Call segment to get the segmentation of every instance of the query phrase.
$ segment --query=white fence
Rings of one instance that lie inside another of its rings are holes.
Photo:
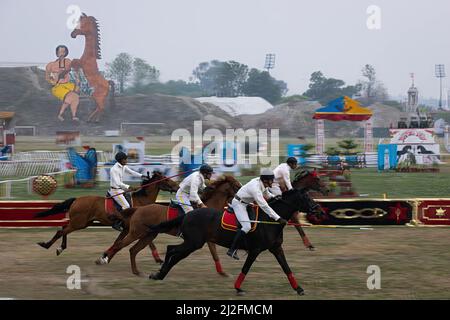
[[[0,177],[16,177],[25,176],[23,177],[48,173],[56,172],[61,170],[61,160],[36,160],[32,161],[28,160],[20,160],[18,161],[0,161]]]
[[[36,176],[32,176],[25,178],[21,179],[0,181],[0,199],[10,199],[16,197],[23,196],[25,192],[28,195],[32,194],[32,182]],[[67,170],[63,171],[45,173],[52,176],[57,180],[59,186],[65,182],[69,183],[69,181],[64,181],[69,173],[71,178],[75,172],[75,170]]]

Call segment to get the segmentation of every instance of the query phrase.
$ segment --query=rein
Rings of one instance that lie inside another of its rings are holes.
[[[151,185],[156,184],[163,181],[188,173],[193,171],[197,171],[199,169],[192,169],[178,174],[160,179],[147,184],[141,185],[138,189],[138,190]],[[105,197],[108,199],[116,197],[133,191],[124,191],[124,192],[111,196]]]

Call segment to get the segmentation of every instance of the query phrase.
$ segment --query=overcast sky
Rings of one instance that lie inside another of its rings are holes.
[[[437,97],[439,92],[438,80],[434,78],[434,66],[438,63],[446,64],[450,73],[450,40],[447,33],[450,28],[450,1],[446,0],[213,0],[129,0],[125,1],[45,0],[0,0],[0,64],[7,62],[46,62],[55,59],[54,50],[57,44],[66,44],[70,51],[70,58],[80,58],[84,45],[83,38],[72,39],[66,24],[71,15],[66,12],[69,5],[78,5],[85,14],[94,16],[99,20],[102,39],[102,54],[101,67],[122,51],[146,60],[160,70],[162,80],[179,79],[188,80],[193,69],[201,62],[214,59],[225,60],[234,60],[262,70],[266,53],[276,53],[276,66],[271,75],[287,82],[291,94],[303,93],[307,89],[311,73],[319,69],[327,76],[343,79],[349,84],[354,84],[361,76],[361,67],[367,63],[372,64],[391,95],[404,95],[410,84],[410,72],[416,73],[416,82],[422,97]],[[367,10],[372,4],[381,8],[381,30],[369,30],[366,23],[369,17]]]

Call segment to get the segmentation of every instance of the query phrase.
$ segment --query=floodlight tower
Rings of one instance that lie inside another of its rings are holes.
[[[265,64],[264,69],[266,69],[270,74],[270,69],[273,69],[275,66],[275,54],[271,53],[270,54],[266,54]]]
[[[435,74],[438,79],[439,77],[440,83],[440,94],[439,105],[439,109],[442,109],[442,79],[446,77],[445,70],[445,65],[441,64],[437,64],[435,67]]]

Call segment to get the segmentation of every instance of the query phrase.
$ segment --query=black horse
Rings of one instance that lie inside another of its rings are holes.
[[[203,247],[206,242],[212,242],[227,248],[231,247],[235,232],[226,230],[221,227],[222,212],[209,208],[195,210],[181,218],[162,223],[151,227],[152,232],[166,232],[180,225],[184,242],[178,245],[168,245],[165,260],[159,272],[149,275],[152,280],[163,280],[172,267],[195,251]],[[299,295],[303,295],[304,291],[298,284],[285,258],[282,246],[283,240],[283,226],[273,220],[266,214],[261,211],[259,215],[260,221],[255,231],[248,233],[240,248],[248,251],[248,255],[241,272],[235,283],[236,294],[244,294],[241,285],[252,264],[262,251],[269,250],[275,257],[281,266],[292,287]],[[293,214],[298,211],[311,213],[322,214],[320,206],[311,199],[307,193],[298,189],[293,189],[284,193],[281,198],[275,198],[269,201],[269,205],[285,220],[290,220]]]

